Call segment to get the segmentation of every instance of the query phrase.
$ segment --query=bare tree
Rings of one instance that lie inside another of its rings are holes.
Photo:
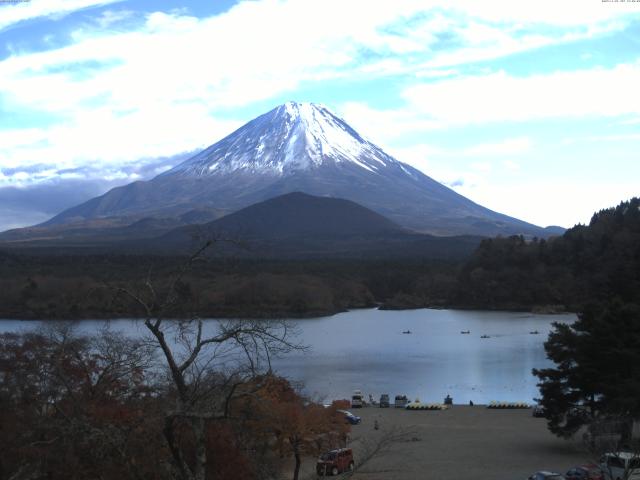
[[[396,444],[414,441],[417,441],[416,432],[413,430],[396,426],[391,426],[390,428],[382,430],[379,436],[372,437],[363,437],[353,440],[359,443],[359,453],[353,474],[361,474],[384,473],[384,471],[376,468],[372,465],[373,461],[382,457]]]
[[[348,446],[354,450],[354,457],[356,461],[354,469],[340,474],[338,478],[348,478],[352,477],[359,478],[367,478],[367,476],[374,474],[389,474],[391,470],[379,468],[375,464],[375,460],[384,457],[394,445],[408,442],[419,441],[415,430],[392,425],[390,428],[383,428],[375,435],[361,436],[353,438],[350,442]],[[318,475],[312,475],[307,478],[307,480],[324,478]]]
[[[154,343],[159,349],[168,373],[169,383],[175,399],[175,405],[165,413],[163,432],[171,455],[174,477],[186,480],[205,480],[207,470],[215,461],[207,450],[207,423],[215,420],[228,418],[231,399],[244,395],[251,395],[252,389],[240,388],[260,373],[271,372],[271,358],[302,347],[291,340],[295,336],[291,325],[283,321],[237,320],[212,321],[206,322],[192,314],[186,319],[175,320],[167,317],[182,309],[190,299],[184,293],[184,278],[186,273],[192,269],[195,263],[205,258],[205,253],[212,245],[214,241],[208,241],[190,257],[169,280],[168,285],[161,289],[157,287],[150,272],[141,288],[135,290],[125,287],[117,287],[117,292],[135,302],[144,311],[144,324]],[[194,461],[188,461],[184,443],[180,441],[180,430],[186,425],[192,436]]]

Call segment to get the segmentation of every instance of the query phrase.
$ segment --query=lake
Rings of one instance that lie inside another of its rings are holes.
[[[576,319],[575,314],[553,315],[538,315],[526,313],[419,309],[406,311],[383,311],[375,309],[360,309],[322,318],[293,320],[299,326],[301,342],[311,347],[308,352],[289,355],[273,362],[276,372],[304,385],[305,391],[318,400],[349,398],[355,388],[377,399],[381,393],[388,393],[392,399],[398,393],[427,402],[441,402],[448,393],[456,403],[487,403],[494,400],[532,402],[539,392],[530,370],[550,365],[542,346],[554,322],[571,323]],[[111,320],[110,326],[135,335],[145,330],[140,322],[128,320]],[[34,328],[42,322],[0,320],[0,331],[14,331]],[[87,320],[78,322],[79,331],[94,332],[103,325],[104,321]],[[468,330],[469,334],[459,333]]]

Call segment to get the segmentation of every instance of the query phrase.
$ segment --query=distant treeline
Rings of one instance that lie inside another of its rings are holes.
[[[406,297],[415,302],[416,292],[428,292],[432,297],[419,298],[421,305],[431,300],[441,302],[446,300],[446,290],[454,281],[459,264],[454,262],[395,260],[257,260],[245,259],[239,260],[211,258],[194,264],[182,279],[176,291],[185,299],[181,303],[187,311],[172,312],[177,316],[188,315],[231,317],[299,317],[331,314],[351,308],[371,307],[389,300]],[[169,289],[168,280],[184,265],[185,257],[106,255],[30,255],[13,253],[0,255],[0,264],[3,274],[0,278],[0,317],[22,319],[66,319],[144,316],[135,304],[117,293],[120,286],[135,290],[144,296],[147,278],[158,289]]]
[[[405,308],[438,307],[552,311],[579,311],[584,304],[616,297],[623,301],[640,303],[640,200],[635,198],[616,207],[595,213],[588,226],[578,225],[561,236],[547,240],[527,239],[520,236],[484,240],[472,256],[456,260],[410,259],[352,259],[276,260],[212,258],[195,263],[181,281],[178,291],[184,296],[186,312],[173,312],[178,316],[188,314],[231,317],[293,317],[322,315],[359,307]],[[186,262],[184,257],[116,255],[38,255],[26,253],[0,253],[0,318],[87,318],[140,316],[144,314],[133,303],[117,296],[118,287],[137,288],[144,294],[146,278],[157,288],[170,288],[165,282]]]

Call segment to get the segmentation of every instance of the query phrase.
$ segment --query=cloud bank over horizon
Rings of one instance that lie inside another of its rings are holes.
[[[640,4],[568,0],[560,4],[546,0],[521,4],[498,2],[448,1],[353,2],[296,0],[226,1],[204,6],[199,2],[169,2],[161,8],[144,1],[72,0],[63,3],[43,0],[0,6],[0,230],[33,223],[117,185],[150,178],[189,153],[208,146],[256,116],[289,99],[325,103],[363,134],[392,154],[475,201],[493,209],[540,225],[557,224],[568,226],[588,220],[593,212],[640,193],[633,178],[640,178],[639,148],[640,100],[636,90],[640,80]],[[39,194],[49,189],[57,200],[43,203]]]

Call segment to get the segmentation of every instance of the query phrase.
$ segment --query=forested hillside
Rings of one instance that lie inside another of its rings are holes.
[[[450,300],[454,305],[482,308],[566,309],[576,311],[586,303],[617,298],[625,302],[639,303],[640,297],[640,199],[634,198],[613,208],[602,210],[594,214],[588,226],[577,225],[562,236],[545,241],[536,239],[529,241],[520,236],[484,240],[472,257],[461,270],[456,287]]]

